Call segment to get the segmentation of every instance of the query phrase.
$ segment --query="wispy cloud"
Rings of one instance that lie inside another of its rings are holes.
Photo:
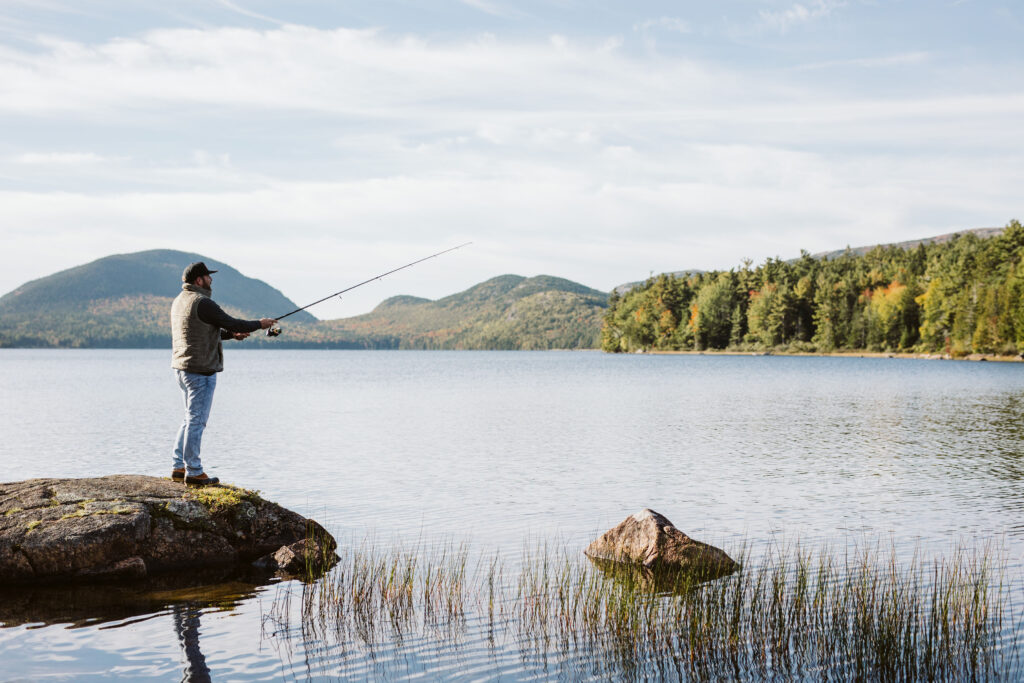
[[[797,3],[783,10],[760,10],[759,15],[762,25],[769,29],[784,32],[796,26],[805,24],[828,16],[835,10],[846,5],[845,0],[812,0],[806,3]]]
[[[484,13],[495,17],[504,18],[520,17],[524,16],[523,12],[501,3],[491,0],[459,0],[462,4]]]
[[[50,165],[71,166],[88,165],[102,163],[113,160],[113,158],[89,152],[85,153],[75,152],[47,152],[43,153],[29,152],[14,156],[12,160],[16,164],[39,165]]]
[[[287,24],[278,19],[256,12],[246,9],[237,3],[230,0],[216,0],[217,3],[233,12],[244,16],[280,26]]]
[[[931,61],[932,55],[928,52],[919,51],[907,53],[876,57],[869,57],[827,61],[801,65],[794,69],[799,70],[806,70],[825,69],[839,67],[882,68],[896,66],[921,65]]]
[[[648,19],[634,24],[633,31],[648,31],[654,29],[658,29],[680,33],[688,33],[692,32],[692,28],[689,23],[679,18],[674,17],[663,16],[655,19]]]
[[[282,287],[298,301],[338,287],[338,273],[364,273],[368,264],[403,263],[445,244],[473,239],[479,259],[440,282],[406,280],[346,301],[336,315],[357,313],[393,293],[446,294],[500,272],[550,272],[606,289],[652,270],[734,266],[738,260],[943,232],[969,225],[1005,223],[1019,207],[1024,96],[1011,86],[972,91],[969,72],[947,94],[865,89],[860,80],[842,89],[823,63],[805,69],[747,70],[670,55],[639,55],[601,37],[545,36],[514,40],[480,36],[442,41],[379,30],[319,29],[289,25],[262,31],[238,28],[161,30],[96,44],[49,37],[24,50],[0,49],[0,123],[8,133],[0,163],[0,215],[5,247],[29,255],[41,239],[66,249],[65,266],[109,253],[167,245],[225,259]],[[941,68],[921,52],[832,62],[867,67],[905,63],[925,70]],[[4,271],[0,292],[56,269],[47,263],[43,272]],[[42,145],[52,131],[81,142],[64,148]],[[180,243],[167,243],[183,224],[194,227]]]

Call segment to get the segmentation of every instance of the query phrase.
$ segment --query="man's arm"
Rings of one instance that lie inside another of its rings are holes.
[[[234,318],[226,313],[212,300],[207,298],[200,301],[197,308],[198,317],[202,322],[212,325],[221,329],[221,339],[228,339],[235,338],[235,333],[250,333],[261,328],[261,321],[256,320],[248,321]]]

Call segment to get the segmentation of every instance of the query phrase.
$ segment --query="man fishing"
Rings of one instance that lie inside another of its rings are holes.
[[[253,331],[270,328],[277,320],[270,318],[247,321],[233,318],[226,313],[211,299],[213,274],[218,271],[208,269],[204,262],[195,262],[184,268],[182,290],[174,300],[171,307],[172,361],[185,402],[185,417],[178,431],[173,452],[172,479],[195,487],[219,484],[219,478],[210,476],[204,471],[200,456],[201,439],[211,409],[217,374],[223,370],[222,340],[230,339],[243,340]]]

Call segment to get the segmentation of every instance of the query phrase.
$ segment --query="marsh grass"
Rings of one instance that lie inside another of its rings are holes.
[[[371,653],[381,646],[399,649],[408,637],[445,647],[456,646],[469,628],[479,631],[490,649],[516,648],[525,663],[555,661],[569,673],[632,678],[827,680],[977,680],[1014,679],[1021,675],[1021,615],[1005,576],[1006,559],[992,550],[954,549],[947,558],[899,560],[895,549],[866,544],[840,553],[808,550],[799,546],[763,548],[757,555],[743,547],[736,555],[745,569],[729,577],[708,581],[694,574],[657,574],[631,567],[593,562],[543,544],[525,550],[520,562],[509,569],[499,555],[472,557],[464,545],[449,544],[430,548],[381,548],[369,542],[344,550],[340,564],[323,578],[301,584],[298,630],[304,642],[334,642],[344,651],[356,647]],[[292,584],[282,584],[267,619],[277,633],[292,633]]]

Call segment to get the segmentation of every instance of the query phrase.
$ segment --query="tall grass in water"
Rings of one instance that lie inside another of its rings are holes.
[[[468,628],[486,629],[486,642],[493,648],[517,648],[524,663],[553,661],[567,673],[632,678],[827,680],[976,680],[1013,679],[1021,675],[1021,617],[1004,576],[1005,561],[992,551],[956,550],[947,559],[899,561],[895,553],[874,547],[841,554],[775,547],[755,557],[749,550],[737,553],[745,569],[729,577],[708,582],[695,575],[656,575],[636,568],[594,563],[545,546],[530,549],[513,574],[498,556],[471,561],[464,545],[426,552],[377,549],[366,545],[348,551],[332,574],[302,587],[301,630],[304,638],[336,638],[344,645],[400,647],[406,634],[435,640],[439,647],[453,645]],[[271,617],[286,618],[286,607]]]
[[[547,580],[533,581],[527,592],[531,600],[549,604],[560,610],[558,619],[536,619],[536,610],[520,602],[519,627],[529,633],[531,643],[573,643],[576,648],[595,653],[601,670],[707,679],[747,677],[756,679],[965,680],[1010,678],[1020,674],[1020,624],[999,564],[995,565],[992,553],[957,551],[950,560],[898,562],[894,553],[871,549],[838,559],[827,551],[815,554],[797,548],[771,551],[756,561],[747,552],[741,555],[746,570],[724,579],[702,583],[699,576],[658,576],[632,568],[607,566],[604,581],[595,581],[591,571],[569,572],[542,556],[526,577],[563,577],[558,586]],[[571,586],[580,593],[567,603],[562,599]]]

